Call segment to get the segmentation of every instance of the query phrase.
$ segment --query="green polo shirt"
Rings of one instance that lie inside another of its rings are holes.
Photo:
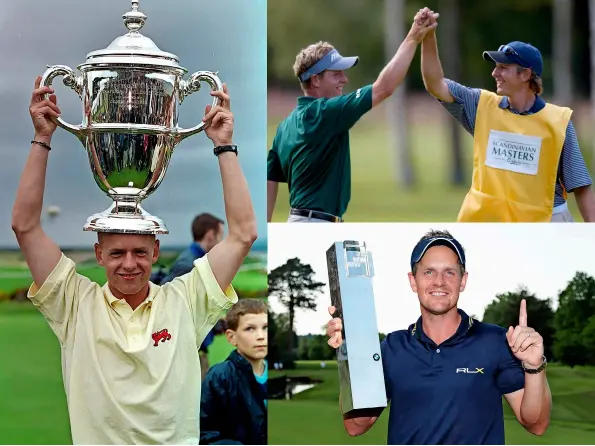
[[[296,107],[279,126],[268,155],[267,180],[288,183],[291,208],[319,211],[342,217],[346,210],[351,197],[351,175],[349,143],[349,131],[363,115],[372,108],[372,86],[368,85],[351,93],[331,98],[300,97]]]

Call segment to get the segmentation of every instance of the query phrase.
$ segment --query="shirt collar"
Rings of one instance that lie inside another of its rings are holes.
[[[111,291],[107,282],[106,282],[102,288],[103,289],[103,293],[109,305],[113,307],[116,303],[120,301],[120,299],[116,298]],[[160,286],[153,283],[149,281],[149,294],[146,298],[141,305],[147,303],[151,303],[154,299],[156,295],[159,290]]]
[[[540,111],[545,107],[546,103],[541,97],[536,95],[535,101],[531,108],[527,111],[519,112],[521,115],[530,114],[534,114]],[[510,104],[509,98],[507,96],[503,96],[500,102],[499,107],[503,109],[509,109],[514,110]]]
[[[309,96],[301,96],[300,98],[299,96],[297,102],[298,106],[301,105],[309,104],[311,102],[317,99],[317,98]]]
[[[457,330],[453,336],[445,341],[443,344],[447,344],[456,343],[466,336],[474,324],[478,322],[469,316],[461,309],[457,309],[457,311],[461,317],[461,321]],[[416,322],[409,327],[409,332],[411,336],[426,344],[435,345],[435,343],[423,332],[422,316],[420,316]]]

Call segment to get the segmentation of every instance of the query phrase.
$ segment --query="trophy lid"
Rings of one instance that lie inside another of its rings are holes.
[[[127,34],[118,37],[105,49],[94,51],[88,54],[86,63],[82,66],[95,65],[129,64],[132,65],[153,65],[163,67],[176,68],[186,71],[179,63],[178,57],[171,53],[161,51],[153,41],[139,32],[147,20],[147,16],[138,10],[138,0],[131,0],[132,6],[132,10],[123,15],[124,23],[128,30]]]

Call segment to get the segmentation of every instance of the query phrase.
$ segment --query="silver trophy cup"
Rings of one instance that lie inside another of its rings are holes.
[[[58,117],[57,124],[77,137],[86,149],[94,178],[99,188],[114,200],[108,210],[89,216],[83,229],[87,231],[146,234],[167,234],[168,230],[161,219],[146,212],[140,203],[159,187],[166,173],[174,148],[184,139],[205,129],[207,124],[202,122],[191,128],[185,129],[178,127],[178,107],[185,97],[199,90],[203,81],[213,90],[223,90],[221,82],[216,73],[203,71],[192,74],[187,81],[182,78],[188,71],[179,65],[177,56],[160,50],[152,40],[139,32],[147,18],[138,8],[138,1],[132,0],[132,10],[122,16],[128,33],[115,39],[106,49],[89,53],[85,63],[78,66],[79,76],[69,66],[49,66],[42,77],[41,86],[50,86],[56,76],[63,76],[64,84],[74,90],[82,100],[83,116],[81,125],[72,125]],[[217,105],[218,99],[214,98],[213,107]]]
[[[366,244],[354,241],[334,242],[326,253],[331,301],[336,310],[334,317],[341,317],[343,325],[343,343],[337,352],[339,379],[342,401],[342,412],[346,414],[354,410],[386,407],[387,401],[374,299],[372,254],[366,249]]]

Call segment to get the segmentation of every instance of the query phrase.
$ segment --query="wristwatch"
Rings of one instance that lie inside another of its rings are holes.
[[[540,366],[536,368],[527,368],[524,363],[523,361],[522,366],[523,370],[524,368],[525,373],[533,374],[537,374],[541,372],[546,368],[547,364],[547,360],[545,356],[543,356],[542,362]]]
[[[237,149],[237,145],[224,145],[222,146],[218,146],[214,148],[214,155],[218,157],[221,153],[228,152],[232,152],[236,154],[236,157],[238,153]]]

